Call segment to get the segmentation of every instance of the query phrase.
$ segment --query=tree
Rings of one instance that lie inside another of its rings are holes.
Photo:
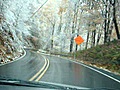
[[[79,9],[77,3],[75,3],[73,15],[72,26],[72,36],[74,34],[77,26],[77,21],[78,9]],[[71,37],[70,42],[70,52],[74,51],[73,50],[73,44],[74,40],[73,42],[74,38],[75,37]]]
[[[120,35],[117,22],[116,17],[116,10],[117,6],[116,8],[117,4],[117,0],[113,0],[113,2],[110,0],[110,3],[113,7],[113,20],[115,28],[117,34],[117,38],[120,39]]]

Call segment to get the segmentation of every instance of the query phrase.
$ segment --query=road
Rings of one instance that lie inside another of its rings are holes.
[[[102,88],[100,87],[109,88],[120,89],[120,83],[99,73],[95,71],[81,65],[77,63],[72,62],[72,61],[61,58],[56,57],[52,56],[46,56],[50,61],[50,66],[48,70],[44,76],[41,80],[42,81],[44,81],[56,83],[60,83],[65,84],[78,86],[90,88]]]
[[[92,88],[111,88],[120,90],[120,84],[119,80],[117,81],[108,76],[106,76],[100,73],[95,71],[94,69],[89,69],[91,68],[85,67],[85,66],[78,63],[73,62],[69,60],[53,56],[45,55],[44,56],[38,53],[33,52],[29,51],[27,51],[27,55],[22,59],[6,65],[0,67],[0,75],[3,77],[7,77],[24,80],[29,80],[41,70],[44,66],[47,68],[47,64],[45,65],[45,57],[47,61],[48,59],[49,61],[49,67],[41,78],[38,80],[42,81],[56,83],[71,85],[83,87]],[[41,74],[38,74],[38,78],[40,75]]]
[[[26,80],[30,79],[33,75],[39,71],[39,69],[41,69],[45,61],[43,57],[41,55],[31,51],[27,50],[26,55],[25,57],[20,60],[16,61],[12,63],[7,64],[2,66],[0,66],[0,77],[3,78],[8,78],[15,79]]]

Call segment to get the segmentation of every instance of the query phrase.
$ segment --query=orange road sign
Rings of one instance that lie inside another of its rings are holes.
[[[84,42],[84,40],[81,36],[78,36],[74,39],[76,43],[77,44],[79,45]]]

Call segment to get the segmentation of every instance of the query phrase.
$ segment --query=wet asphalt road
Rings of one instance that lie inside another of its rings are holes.
[[[49,59],[50,63],[50,64],[49,68],[45,74],[41,79],[41,81],[57,83],[71,85],[83,87],[92,88],[110,88],[120,90],[120,83],[113,80],[101,74],[83,66],[77,63],[72,62],[72,61],[60,58],[59,57],[49,56],[46,55],[45,57]],[[23,58],[22,59],[9,64],[3,65],[5,66],[0,66],[0,77],[8,77],[8,78],[24,80],[28,80],[41,69],[45,62],[44,58],[39,54],[34,52],[28,51],[27,50],[27,55]]]
[[[92,70],[81,65],[77,63],[72,62],[72,61],[61,58],[56,57],[52,56],[46,56],[50,61],[50,66],[48,70],[44,76],[41,80],[42,81],[44,81],[56,83],[60,83],[64,84],[77,86],[91,88],[112,88],[113,90],[116,89],[120,90],[120,83],[117,82],[99,73]]]
[[[40,70],[45,62],[44,58],[39,54],[35,53],[36,52],[28,51],[27,49],[26,56],[24,57],[20,60],[16,61],[12,63],[6,64],[7,65],[0,66],[0,78],[6,78],[17,79],[24,80],[28,80],[35,74]]]

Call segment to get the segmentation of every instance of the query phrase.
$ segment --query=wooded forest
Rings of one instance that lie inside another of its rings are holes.
[[[41,0],[13,0],[11,3],[11,0],[1,0],[0,3],[0,56],[1,60],[7,60],[5,59],[15,58],[16,54],[19,55],[24,52],[23,51],[22,47],[27,47],[46,50],[46,51],[57,52],[73,52],[75,51],[87,49],[95,46],[107,43],[115,39],[120,39],[120,1],[118,0]],[[74,41],[74,38],[78,36],[78,35],[82,36],[85,42],[78,46]]]

